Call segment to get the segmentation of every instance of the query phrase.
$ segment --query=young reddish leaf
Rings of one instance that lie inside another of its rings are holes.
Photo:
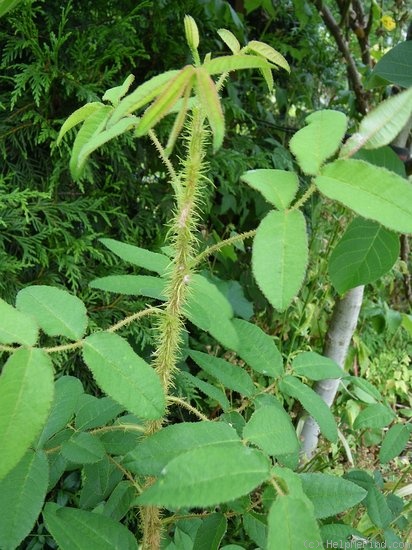
[[[217,32],[223,41],[229,48],[234,54],[238,54],[240,51],[241,47],[239,42],[233,33],[232,34],[229,30],[221,28]]]
[[[129,89],[135,78],[131,73],[126,79],[122,85],[114,87],[106,91],[102,99],[105,101],[109,101],[112,105],[117,106],[121,98],[126,94]]]
[[[198,86],[198,92],[201,104],[205,111],[213,133],[213,147],[215,151],[222,145],[225,129],[224,117],[220,101],[214,81],[211,78],[206,70],[202,66],[196,70]]]
[[[63,137],[68,131],[81,122],[82,122],[102,107],[105,106],[99,102],[91,102],[81,107],[71,114],[61,127],[57,140],[57,145],[59,145]]]
[[[133,92],[121,100],[119,104],[114,111],[108,123],[108,127],[113,125],[122,118],[141,108],[148,103],[149,103],[159,95],[167,88],[170,81],[179,74],[179,70],[171,70],[156,76],[143,83]]]
[[[251,55],[239,54],[235,56],[230,55],[221,57],[206,61],[203,66],[210,75],[219,74],[236,70],[249,69],[272,69],[276,67],[268,62],[265,58]]]
[[[182,69],[174,79],[168,83],[168,85],[166,89],[146,111],[136,129],[136,135],[141,136],[147,133],[162,117],[166,115],[182,95],[187,88],[191,88],[193,77],[195,70],[193,66],[189,65]]]
[[[290,67],[286,59],[276,50],[267,44],[263,42],[253,40],[247,44],[246,48],[254,53],[261,55],[272,63],[281,67],[290,73]]]
[[[80,167],[78,157],[84,146],[88,144],[92,138],[98,134],[105,126],[108,119],[111,114],[113,107],[105,105],[102,105],[97,109],[85,120],[74,141],[70,162],[70,170],[74,180],[78,180],[82,175],[84,163]]]
[[[166,155],[170,155],[172,151],[178,136],[182,130],[187,113],[189,105],[189,98],[191,90],[189,87],[187,87],[183,99],[178,101],[181,105],[176,117],[171,131],[169,137],[165,150]]]

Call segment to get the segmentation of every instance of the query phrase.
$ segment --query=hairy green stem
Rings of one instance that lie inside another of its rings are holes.
[[[172,246],[174,253],[166,291],[167,299],[163,315],[159,319],[157,329],[158,343],[153,366],[160,377],[166,396],[169,401],[169,391],[172,384],[180,349],[182,331],[184,327],[183,318],[183,307],[186,301],[193,268],[194,250],[196,240],[195,233],[198,216],[197,208],[201,198],[201,186],[204,166],[203,162],[206,133],[203,114],[199,109],[195,109],[189,124],[189,132],[186,158],[179,176],[180,187],[177,191],[176,200],[177,204],[172,226]],[[143,550],[158,550],[160,547],[162,528],[160,508],[153,506],[141,507],[141,513],[143,528]],[[148,424],[146,433],[150,434],[159,431],[166,417]],[[147,485],[151,484],[153,480],[148,480]]]
[[[205,421],[209,421],[208,417],[204,415],[194,407],[182,399],[174,396],[168,396],[168,402],[173,403],[187,409],[189,411],[194,415],[198,417],[200,420]]]
[[[220,242],[210,246],[203,251],[195,257],[193,265],[197,265],[202,261],[208,256],[213,254],[225,247],[238,242],[241,242],[247,239],[255,236],[257,230],[250,230],[250,231],[239,234],[224,240]]]
[[[296,210],[302,207],[305,203],[317,189],[315,184],[312,182],[306,191],[299,200],[294,203],[290,209],[291,210]]]

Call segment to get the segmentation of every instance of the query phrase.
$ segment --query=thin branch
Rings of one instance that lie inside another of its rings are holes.
[[[143,433],[146,431],[144,427],[137,424],[114,424],[116,425],[105,426],[91,430],[90,431],[89,433],[93,434],[102,433],[106,433],[111,431],[115,431],[119,430],[124,431],[134,431],[138,432]]]
[[[153,143],[157,150],[162,161],[165,165],[169,173],[171,179],[171,183],[173,188],[176,194],[178,191],[178,185],[177,187],[178,178],[175,170],[162,145],[158,139],[154,130],[149,130],[148,134]]]
[[[161,309],[156,307],[149,307],[149,308],[131,315],[125,318],[117,323],[106,329],[106,332],[115,332],[121,328],[129,324],[137,319],[141,318],[147,315],[155,314],[155,313],[159,314],[163,314],[165,312]]]
[[[69,344],[65,344],[52,347],[45,348],[41,348],[44,352],[49,353],[53,353],[76,349],[81,348],[83,344],[83,340],[79,340],[79,341]]]
[[[15,347],[4,345],[0,345],[0,352],[6,352],[13,353],[19,349],[21,347]]]
[[[373,2],[371,2],[371,6],[367,22],[362,4],[357,0],[353,0],[352,3],[355,17],[349,17],[349,25],[356,36],[358,41],[361,52],[361,56],[363,63],[367,66],[371,66],[370,50],[369,45],[369,35],[373,19]]]
[[[275,480],[276,479],[272,478],[271,477],[270,482],[275,489],[276,493],[280,496],[285,496],[285,494],[284,492],[279,485]]]
[[[180,398],[173,396],[168,396],[167,400],[172,403],[174,403],[186,409],[203,421],[210,421],[210,419],[184,400]]]
[[[314,183],[311,183],[307,190],[306,191],[299,200],[295,203],[293,205],[290,209],[291,210],[296,210],[298,209],[305,204],[305,203],[317,189]]]
[[[134,477],[119,463],[110,455],[107,455],[107,457],[123,474],[132,484],[138,493],[140,494],[144,491],[143,490],[136,481]]]
[[[195,257],[193,261],[193,266],[197,265],[208,256],[217,252],[221,249],[237,242],[245,240],[252,237],[256,235],[256,229],[244,233],[233,236],[207,248],[202,252]]]
[[[146,309],[133,314],[127,317],[105,330],[104,332],[115,332],[121,328],[128,325],[135,320],[154,313],[161,314],[165,312],[161,309],[156,307],[150,307]],[[77,349],[82,347],[84,341],[83,339],[76,342],[50,347],[46,347],[40,348],[46,353],[54,353]],[[12,353],[21,348],[19,347],[14,347],[10,346],[0,345],[0,352],[8,352]]]
[[[326,26],[334,38],[339,50],[345,59],[347,65],[348,77],[356,97],[357,104],[359,112],[364,115],[368,112],[368,105],[366,99],[366,94],[361,82],[361,78],[356,66],[355,62],[350,52],[348,44],[342,33],[340,28],[333,15],[326,5],[320,0],[312,0],[313,3],[318,10]]]

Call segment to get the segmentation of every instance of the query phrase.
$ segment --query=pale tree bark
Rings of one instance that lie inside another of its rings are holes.
[[[364,286],[358,286],[348,291],[343,298],[337,300],[330,323],[326,338],[324,350],[324,355],[335,361],[343,371],[348,349],[353,335],[356,328],[363,297]],[[319,432],[319,427],[312,417],[308,417],[305,421],[301,435],[302,443],[301,452],[304,459],[310,459],[316,450],[318,444]],[[330,408],[334,400],[340,383],[340,379],[319,380],[313,389],[326,403]]]

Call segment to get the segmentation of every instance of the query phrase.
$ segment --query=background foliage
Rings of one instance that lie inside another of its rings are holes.
[[[59,148],[55,147],[56,136],[65,118],[86,101],[99,101],[105,90],[122,82],[126,74],[135,73],[137,85],[162,71],[182,66],[190,60],[180,41],[184,14],[189,13],[199,22],[204,50],[218,54],[226,50],[214,31],[221,26],[231,29],[240,40],[263,39],[285,54],[292,67],[291,76],[278,74],[274,96],[268,96],[260,76],[247,74],[231,78],[223,99],[227,128],[223,149],[211,159],[211,176],[214,186],[204,205],[206,216],[199,238],[205,245],[253,228],[270,209],[259,194],[240,182],[241,173],[254,168],[294,169],[295,162],[286,145],[295,130],[302,126],[307,113],[324,107],[342,110],[355,120],[360,116],[355,95],[348,85],[340,53],[318,15],[315,2],[297,0],[278,3],[263,1],[227,2],[216,0],[113,2],[109,0],[91,3],[26,1],[0,20],[1,81],[0,142],[2,161],[0,180],[0,296],[11,304],[17,291],[30,284],[56,284],[73,290],[89,305],[92,325],[106,326],[139,309],[144,302],[94,290],[88,286],[92,278],[119,273],[139,273],[140,269],[119,264],[114,255],[98,242],[99,237],[110,237],[158,251],[166,234],[165,222],[172,207],[164,170],[148,141],[123,137],[96,151],[81,184],[74,183],[68,173],[70,138]],[[255,317],[268,333],[274,335],[284,356],[292,359],[297,350],[321,349],[336,291],[319,275],[327,272],[327,258],[348,223],[347,213],[337,206],[322,212],[317,197],[305,209],[313,258],[301,300],[283,314],[274,312],[258,289],[249,270],[251,252],[247,245],[230,246],[210,262],[205,275],[215,281],[228,294],[237,314],[245,319]],[[348,360],[348,367],[375,383],[389,403],[409,417],[411,413],[410,392],[410,326],[403,316],[411,311],[403,289],[403,279],[409,265],[398,261],[392,274],[370,289],[359,332]],[[408,9],[405,2],[373,2],[373,24],[370,33],[370,52],[376,62],[390,46],[404,39]],[[83,489],[79,469],[67,473],[54,490],[61,505],[78,503],[90,509],[95,503],[84,501],[94,488]],[[251,513],[246,521],[231,520],[229,540],[254,547],[263,535],[262,519]],[[213,399],[204,397],[190,376],[199,372],[192,362],[190,373],[183,370],[177,379],[177,393],[191,399],[200,409],[212,409]],[[352,421],[363,405],[348,392],[342,395],[337,406],[352,433],[355,451],[358,444]],[[148,358],[152,348],[152,331],[131,326],[126,333],[130,342]],[[358,39],[348,20],[341,22],[362,77],[368,78],[371,69],[363,62]],[[92,395],[100,395],[94,383],[80,369],[80,360],[61,356],[60,374],[77,373]],[[50,548],[44,525],[37,523],[33,537],[21,547]],[[195,537],[183,519],[171,536],[176,541]],[[392,92],[390,85],[368,91],[371,105]],[[331,469],[345,456],[319,456],[319,469]],[[117,480],[107,464],[109,484],[99,498],[106,498]],[[200,334],[191,345],[203,350],[212,340]],[[363,437],[369,446],[381,441],[371,429]],[[176,421],[190,419],[190,415],[176,408]],[[390,15],[396,25],[391,31],[382,16]],[[158,133],[166,136],[170,122],[165,120]],[[336,2],[327,2],[334,14],[338,14]],[[89,467],[89,484],[97,483]],[[300,182],[303,190],[308,183],[303,175]],[[400,463],[400,475],[410,476]],[[133,531],[133,518],[124,518]]]

